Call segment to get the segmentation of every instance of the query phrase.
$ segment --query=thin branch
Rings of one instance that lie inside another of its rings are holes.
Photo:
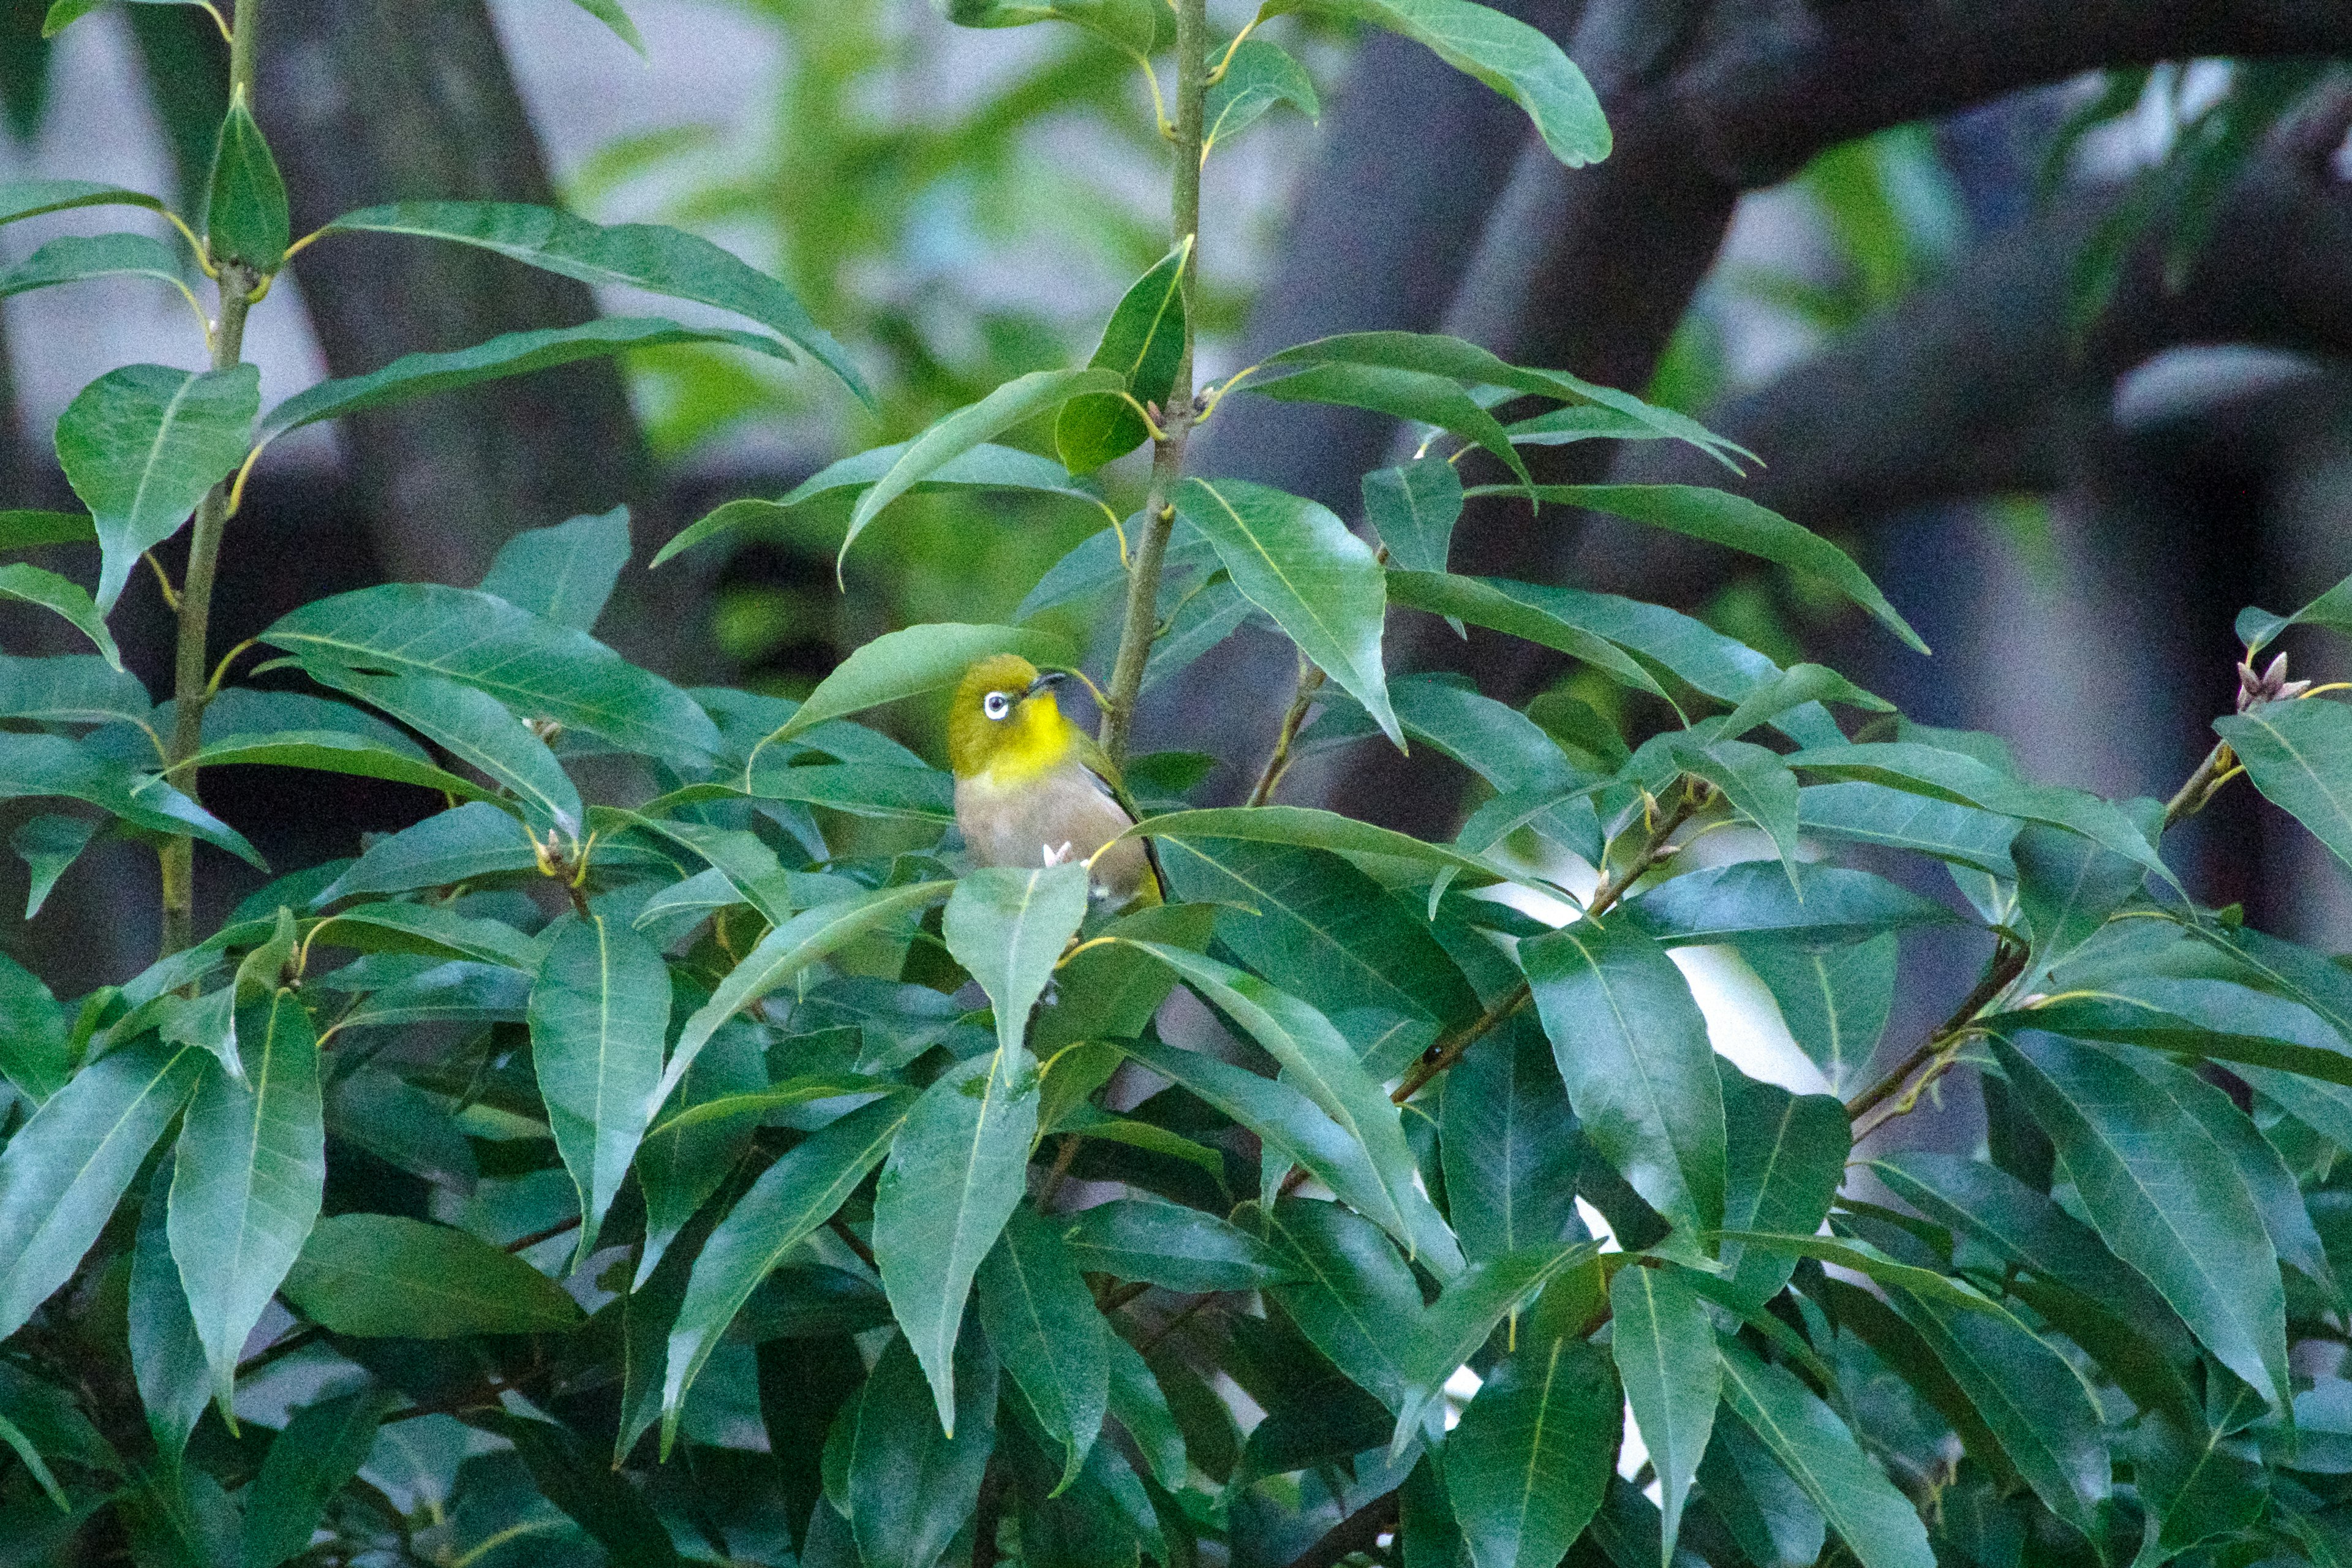
[[[1291,763],[1293,745],[1317,695],[1326,681],[1325,672],[1301,653],[1298,657],[1298,670],[1292,703],[1283,718],[1276,738],[1246,803],[1250,806],[1266,805]]]
[[[506,1245],[505,1250],[512,1254],[518,1254],[528,1251],[542,1243],[579,1228],[583,1222],[582,1216],[575,1215],[541,1230],[530,1234]]]
[[[1887,1074],[1845,1104],[1849,1121],[1855,1121],[1897,1093],[1912,1075],[1954,1047],[1979,1013],[2021,974],[2029,956],[2029,949],[2004,940],[1997,948],[1983,977],[1955,1011]],[[1869,1129],[1874,1131],[1884,1120]]]

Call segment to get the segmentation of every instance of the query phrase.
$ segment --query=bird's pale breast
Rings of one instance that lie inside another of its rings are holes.
[[[970,850],[983,865],[1027,867],[1091,857],[1130,825],[1130,820],[1091,772],[1076,763],[1013,786],[997,784],[986,773],[956,781],[955,813]],[[1097,889],[1114,903],[1123,903],[1134,895],[1147,873],[1147,861],[1141,842],[1129,839],[1095,862],[1093,879]]]

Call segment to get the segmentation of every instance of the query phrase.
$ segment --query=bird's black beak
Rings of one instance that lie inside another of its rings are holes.
[[[1022,697],[1024,700],[1056,687],[1067,679],[1066,671],[1045,671],[1038,675],[1023,692]]]

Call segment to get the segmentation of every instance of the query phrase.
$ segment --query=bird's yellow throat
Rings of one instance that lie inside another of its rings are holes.
[[[960,684],[948,719],[950,769],[959,779],[987,777],[993,784],[1013,785],[1034,780],[1066,765],[1080,755],[1084,731],[1061,713],[1051,687],[1032,690],[1040,674],[1028,661],[1010,655],[986,658],[970,668]],[[990,710],[1001,698],[1003,716],[995,716]]]

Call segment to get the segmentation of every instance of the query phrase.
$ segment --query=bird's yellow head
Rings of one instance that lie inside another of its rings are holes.
[[[1064,678],[1057,672],[1041,672],[1028,661],[1013,655],[998,655],[981,660],[967,669],[957,689],[949,717],[949,746],[951,769],[959,779],[991,773],[999,783],[1015,783],[1053,770],[1073,756],[1083,732],[1059,710],[1053,688]]]

